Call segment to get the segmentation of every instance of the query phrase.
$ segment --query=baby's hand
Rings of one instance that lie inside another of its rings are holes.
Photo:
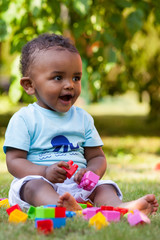
[[[49,180],[50,182],[55,183],[62,183],[66,180],[67,176],[66,177],[66,172],[62,167],[62,166],[68,169],[70,169],[70,167],[68,163],[62,161],[60,162],[59,162],[47,167],[46,169],[45,178]]]
[[[77,173],[76,173],[74,177],[74,181],[78,184],[80,184],[81,180],[83,176],[87,171],[87,169],[85,168],[80,169]]]

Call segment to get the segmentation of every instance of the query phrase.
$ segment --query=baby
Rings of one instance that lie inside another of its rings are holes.
[[[130,210],[138,209],[147,214],[154,213],[158,210],[157,200],[153,194],[149,194],[131,202],[122,202],[122,194],[116,183],[110,180],[100,180],[97,184],[90,192],[77,187],[86,171],[91,171],[98,175],[102,178],[106,170],[106,159],[102,149],[102,141],[94,125],[92,117],[82,109],[74,105],[81,92],[82,62],[79,52],[69,39],[55,34],[43,34],[34,39],[26,44],[22,50],[21,63],[21,68],[22,76],[20,83],[28,95],[35,95],[37,102],[28,105],[14,114],[9,123],[5,136],[4,149],[8,170],[14,177],[9,192],[9,201],[11,205],[19,204],[22,209],[28,209],[31,205],[36,206],[52,204],[65,207],[68,210],[79,210],[81,208],[77,202],[82,202],[89,201],[95,205],[111,205],[115,207],[124,207]],[[67,179],[66,172],[62,167],[69,169],[68,161],[71,160],[78,165],[78,170],[71,179]]]

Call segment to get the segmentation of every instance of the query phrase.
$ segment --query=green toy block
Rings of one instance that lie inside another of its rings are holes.
[[[28,214],[28,218],[31,219],[35,219],[36,211],[36,207],[32,206],[31,205],[27,213]]]
[[[83,208],[81,209],[83,209],[87,208],[87,204],[81,203],[78,204]]]
[[[48,208],[40,207],[36,207],[36,212],[35,217],[38,218],[44,218],[42,219],[47,218],[55,218],[55,208]]]

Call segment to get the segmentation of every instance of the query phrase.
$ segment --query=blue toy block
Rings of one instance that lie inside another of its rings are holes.
[[[66,211],[66,216],[67,218],[71,218],[76,215],[76,213],[72,211]]]
[[[52,219],[54,228],[58,228],[62,227],[66,225],[66,218],[54,218]]]
[[[42,207],[47,208],[54,208],[58,206],[56,205],[45,205]]]

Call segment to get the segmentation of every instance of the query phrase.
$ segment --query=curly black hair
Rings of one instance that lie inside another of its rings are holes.
[[[79,53],[77,49],[73,44],[69,38],[66,38],[61,35],[45,33],[43,34],[42,34],[27,43],[22,49],[22,51],[20,63],[20,70],[23,76],[28,76],[30,67],[34,60],[37,52],[41,50],[47,50],[48,48],[55,47],[55,46],[60,47],[66,49],[71,52]]]

